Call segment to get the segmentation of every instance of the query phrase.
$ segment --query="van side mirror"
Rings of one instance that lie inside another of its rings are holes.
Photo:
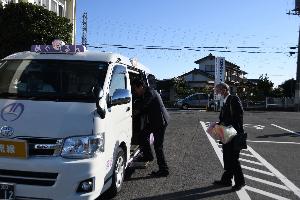
[[[99,105],[99,101],[104,95],[104,93],[101,87],[95,86],[92,88],[92,91],[95,97],[96,105],[97,110],[96,110],[99,115],[103,120],[105,117],[106,112],[105,109],[101,108],[100,103]]]
[[[125,89],[116,89],[116,90],[113,94],[113,95],[110,99],[108,104],[111,106],[125,104],[129,103],[131,100],[131,94],[129,90]]]

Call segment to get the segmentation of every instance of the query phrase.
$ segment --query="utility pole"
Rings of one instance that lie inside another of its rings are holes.
[[[82,45],[86,47],[87,47],[87,12],[85,12],[83,13],[82,26]]]
[[[295,96],[295,111],[299,112],[300,110],[300,25],[299,27],[298,40],[298,44],[297,48],[298,48],[297,62],[296,79]],[[295,0],[295,9],[292,9],[294,10],[288,12],[287,14],[292,15],[300,15],[300,0]]]
[[[300,47],[299,49],[300,45],[300,26],[299,29],[298,43],[298,47],[297,64],[296,79],[295,96],[295,109],[298,113],[300,110]]]

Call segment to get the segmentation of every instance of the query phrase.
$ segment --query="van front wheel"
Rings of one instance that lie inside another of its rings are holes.
[[[112,178],[112,184],[110,189],[109,190],[110,196],[114,196],[120,191],[124,180],[125,168],[125,163],[126,163],[125,159],[125,155],[123,149],[119,147],[117,150],[117,154],[116,159],[114,165],[114,170]]]

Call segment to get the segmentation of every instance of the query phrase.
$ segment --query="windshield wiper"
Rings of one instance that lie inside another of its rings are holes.
[[[0,92],[0,97],[10,98],[19,99],[17,98],[23,99],[36,100],[45,99],[45,100],[49,99],[53,100],[54,99],[59,99],[58,95],[54,96],[50,94],[39,94],[17,93],[2,92],[1,94]]]
[[[26,96],[29,100],[54,100],[59,101],[61,98],[62,97],[58,95],[54,95],[50,93],[44,93],[46,94],[42,93],[43,94],[38,93],[40,94],[30,94]]]
[[[60,96],[61,101],[73,101],[88,102],[93,102],[95,101],[95,97],[93,95],[87,94],[62,94],[64,95]]]
[[[1,94],[0,92],[0,97],[10,98],[19,99],[17,98],[23,99],[34,100],[38,100],[65,101],[89,101],[87,102],[93,101],[95,100],[94,96],[93,96],[89,94],[65,94],[61,95],[50,93],[16,93],[2,92]]]

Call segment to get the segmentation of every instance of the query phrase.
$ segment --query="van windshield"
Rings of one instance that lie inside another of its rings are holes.
[[[52,60],[4,60],[0,62],[0,98],[24,99],[37,100],[75,101],[92,102],[95,100],[92,90],[93,87],[103,87],[108,65],[108,63],[101,62],[87,61]]]

